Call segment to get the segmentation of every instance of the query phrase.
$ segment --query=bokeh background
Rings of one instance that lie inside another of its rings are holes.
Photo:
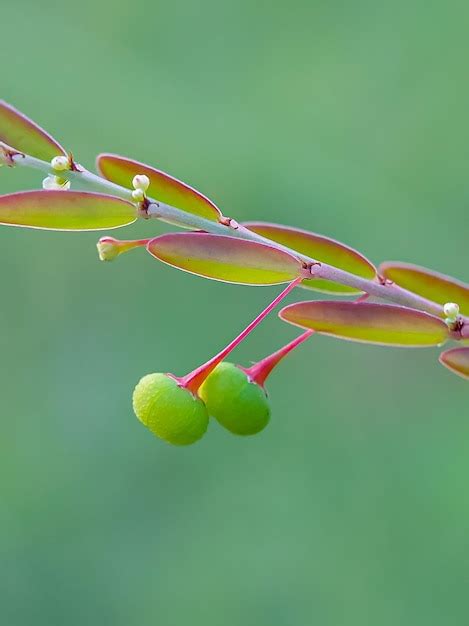
[[[251,439],[234,438],[213,423],[201,443],[186,449],[171,448],[154,438],[134,418],[129,398],[138,378],[151,370],[185,373],[216,352],[276,294],[278,289],[229,286],[180,273],[137,251],[109,265],[97,262],[95,234],[65,234],[0,228],[0,622],[6,626],[83,625],[245,626],[466,625],[469,608],[469,398],[467,384],[437,365],[438,350],[408,351],[356,345],[316,337],[293,354],[270,379],[273,419],[267,431]],[[198,187],[237,219],[266,219],[309,228],[348,242],[373,259],[413,261],[468,280],[469,132],[468,42],[469,6],[466,2],[406,1],[303,2],[95,0],[55,4],[1,0],[1,96],[41,123],[90,167],[98,151],[114,151],[149,162]],[[243,365],[266,354],[296,334],[273,316],[235,354]],[[41,174],[1,169],[0,192],[39,187]],[[162,232],[162,224],[145,222],[128,229],[124,237]]]

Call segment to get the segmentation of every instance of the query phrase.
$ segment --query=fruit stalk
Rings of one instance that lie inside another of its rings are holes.
[[[222,350],[208,361],[184,377],[178,379],[179,384],[192,392],[196,394],[199,388],[214,369],[220,363],[238,346],[276,306],[302,281],[301,277],[290,283],[250,324],[234,339]]]
[[[267,379],[275,367],[293,350],[302,343],[307,340],[310,336],[314,334],[314,330],[308,330],[303,333],[281,348],[248,368],[241,368],[247,375],[251,381],[256,383],[263,388]]]

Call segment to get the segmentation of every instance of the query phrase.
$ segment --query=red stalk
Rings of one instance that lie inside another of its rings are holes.
[[[251,381],[256,383],[262,387],[264,387],[266,381],[270,374],[283,358],[299,345],[308,339],[315,331],[312,329],[306,331],[290,342],[278,350],[248,368],[239,367],[247,374]],[[365,301],[369,298],[369,294],[365,293],[356,299],[355,302],[361,302]]]
[[[237,347],[258,325],[303,279],[303,277],[300,277],[290,283],[250,324],[232,341],[220,352],[211,359],[187,375],[181,378],[177,378],[179,384],[195,394],[206,379],[219,363],[223,361],[229,353]]]
[[[264,387],[266,381],[273,369],[277,366],[280,361],[299,345],[308,339],[316,331],[312,330],[307,330],[290,342],[278,350],[248,368],[240,368],[247,374],[251,381],[256,383],[262,387]]]

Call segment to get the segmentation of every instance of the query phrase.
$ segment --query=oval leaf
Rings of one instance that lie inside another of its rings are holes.
[[[294,256],[270,246],[232,237],[201,233],[172,233],[153,238],[146,248],[155,257],[168,264],[191,273],[215,280],[250,285],[268,285],[289,282],[297,278],[302,270],[302,263]]]
[[[392,305],[385,305],[362,302],[314,301],[312,302],[302,302],[290,305],[281,310],[279,316],[285,321],[304,328],[313,329],[317,332],[349,340],[367,343],[408,347],[421,347],[438,345],[448,338],[448,329],[445,323],[437,317],[415,310]]]
[[[448,302],[454,302],[459,304],[462,315],[469,315],[469,285],[450,277],[420,266],[405,263],[393,262],[386,262],[381,265],[379,269],[380,273],[386,278],[392,281],[401,287],[413,292],[414,293],[442,305]]]
[[[304,230],[271,223],[259,222],[248,222],[243,225],[260,235],[279,243],[309,257],[370,280],[376,278],[376,269],[373,264],[357,251],[344,244],[324,236]],[[305,279],[302,283],[303,287],[326,293],[349,295],[353,295],[361,292],[353,288],[322,279]]]
[[[469,379],[469,347],[461,347],[448,350],[442,353],[439,358],[440,363],[456,374],[466,379]]]
[[[10,105],[5,102],[0,100],[0,140],[18,151],[48,162],[54,157],[61,154],[66,155],[64,148],[44,130],[34,122]]]
[[[176,208],[209,220],[218,222],[221,216],[221,212],[213,202],[192,187],[157,169],[139,162],[112,154],[100,154],[97,159],[97,167],[102,176],[115,183],[128,188],[132,188],[132,178],[138,174],[145,174],[150,180],[148,195],[152,198]]]
[[[133,223],[137,218],[135,206],[119,198],[102,194],[86,192],[66,191],[29,191],[0,196],[0,224],[44,229],[72,231],[79,230],[96,230],[117,228]]]

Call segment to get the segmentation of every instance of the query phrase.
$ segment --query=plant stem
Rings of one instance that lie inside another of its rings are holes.
[[[375,297],[393,302],[399,305],[419,309],[440,317],[444,315],[442,306],[394,284],[382,283],[378,279],[369,280],[324,263],[319,263],[315,260],[294,250],[255,233],[241,225],[232,226],[219,222],[206,219],[149,198],[150,203],[147,214],[148,218],[154,217],[184,227],[222,235],[241,238],[268,245],[294,254],[304,262],[311,265],[311,275],[315,277],[328,280],[351,287]],[[108,193],[132,202],[131,190],[116,184],[90,172],[80,166],[80,170],[63,172],[62,175],[72,180],[80,181],[94,190],[104,193]],[[46,162],[27,155],[18,154],[13,156],[12,160],[15,165],[37,169],[49,175],[56,175],[50,164]],[[469,325],[469,318],[462,318],[463,326]]]
[[[233,340],[220,352],[205,363],[186,376],[178,379],[180,384],[195,394],[206,379],[216,366],[224,360],[258,325],[299,283],[303,279],[299,278],[289,284],[261,313]]]
[[[316,331],[312,330],[308,330],[303,333],[281,348],[248,368],[241,368],[248,376],[252,382],[254,382],[263,387],[268,377],[273,370],[279,363],[286,356],[294,349],[309,338]]]

